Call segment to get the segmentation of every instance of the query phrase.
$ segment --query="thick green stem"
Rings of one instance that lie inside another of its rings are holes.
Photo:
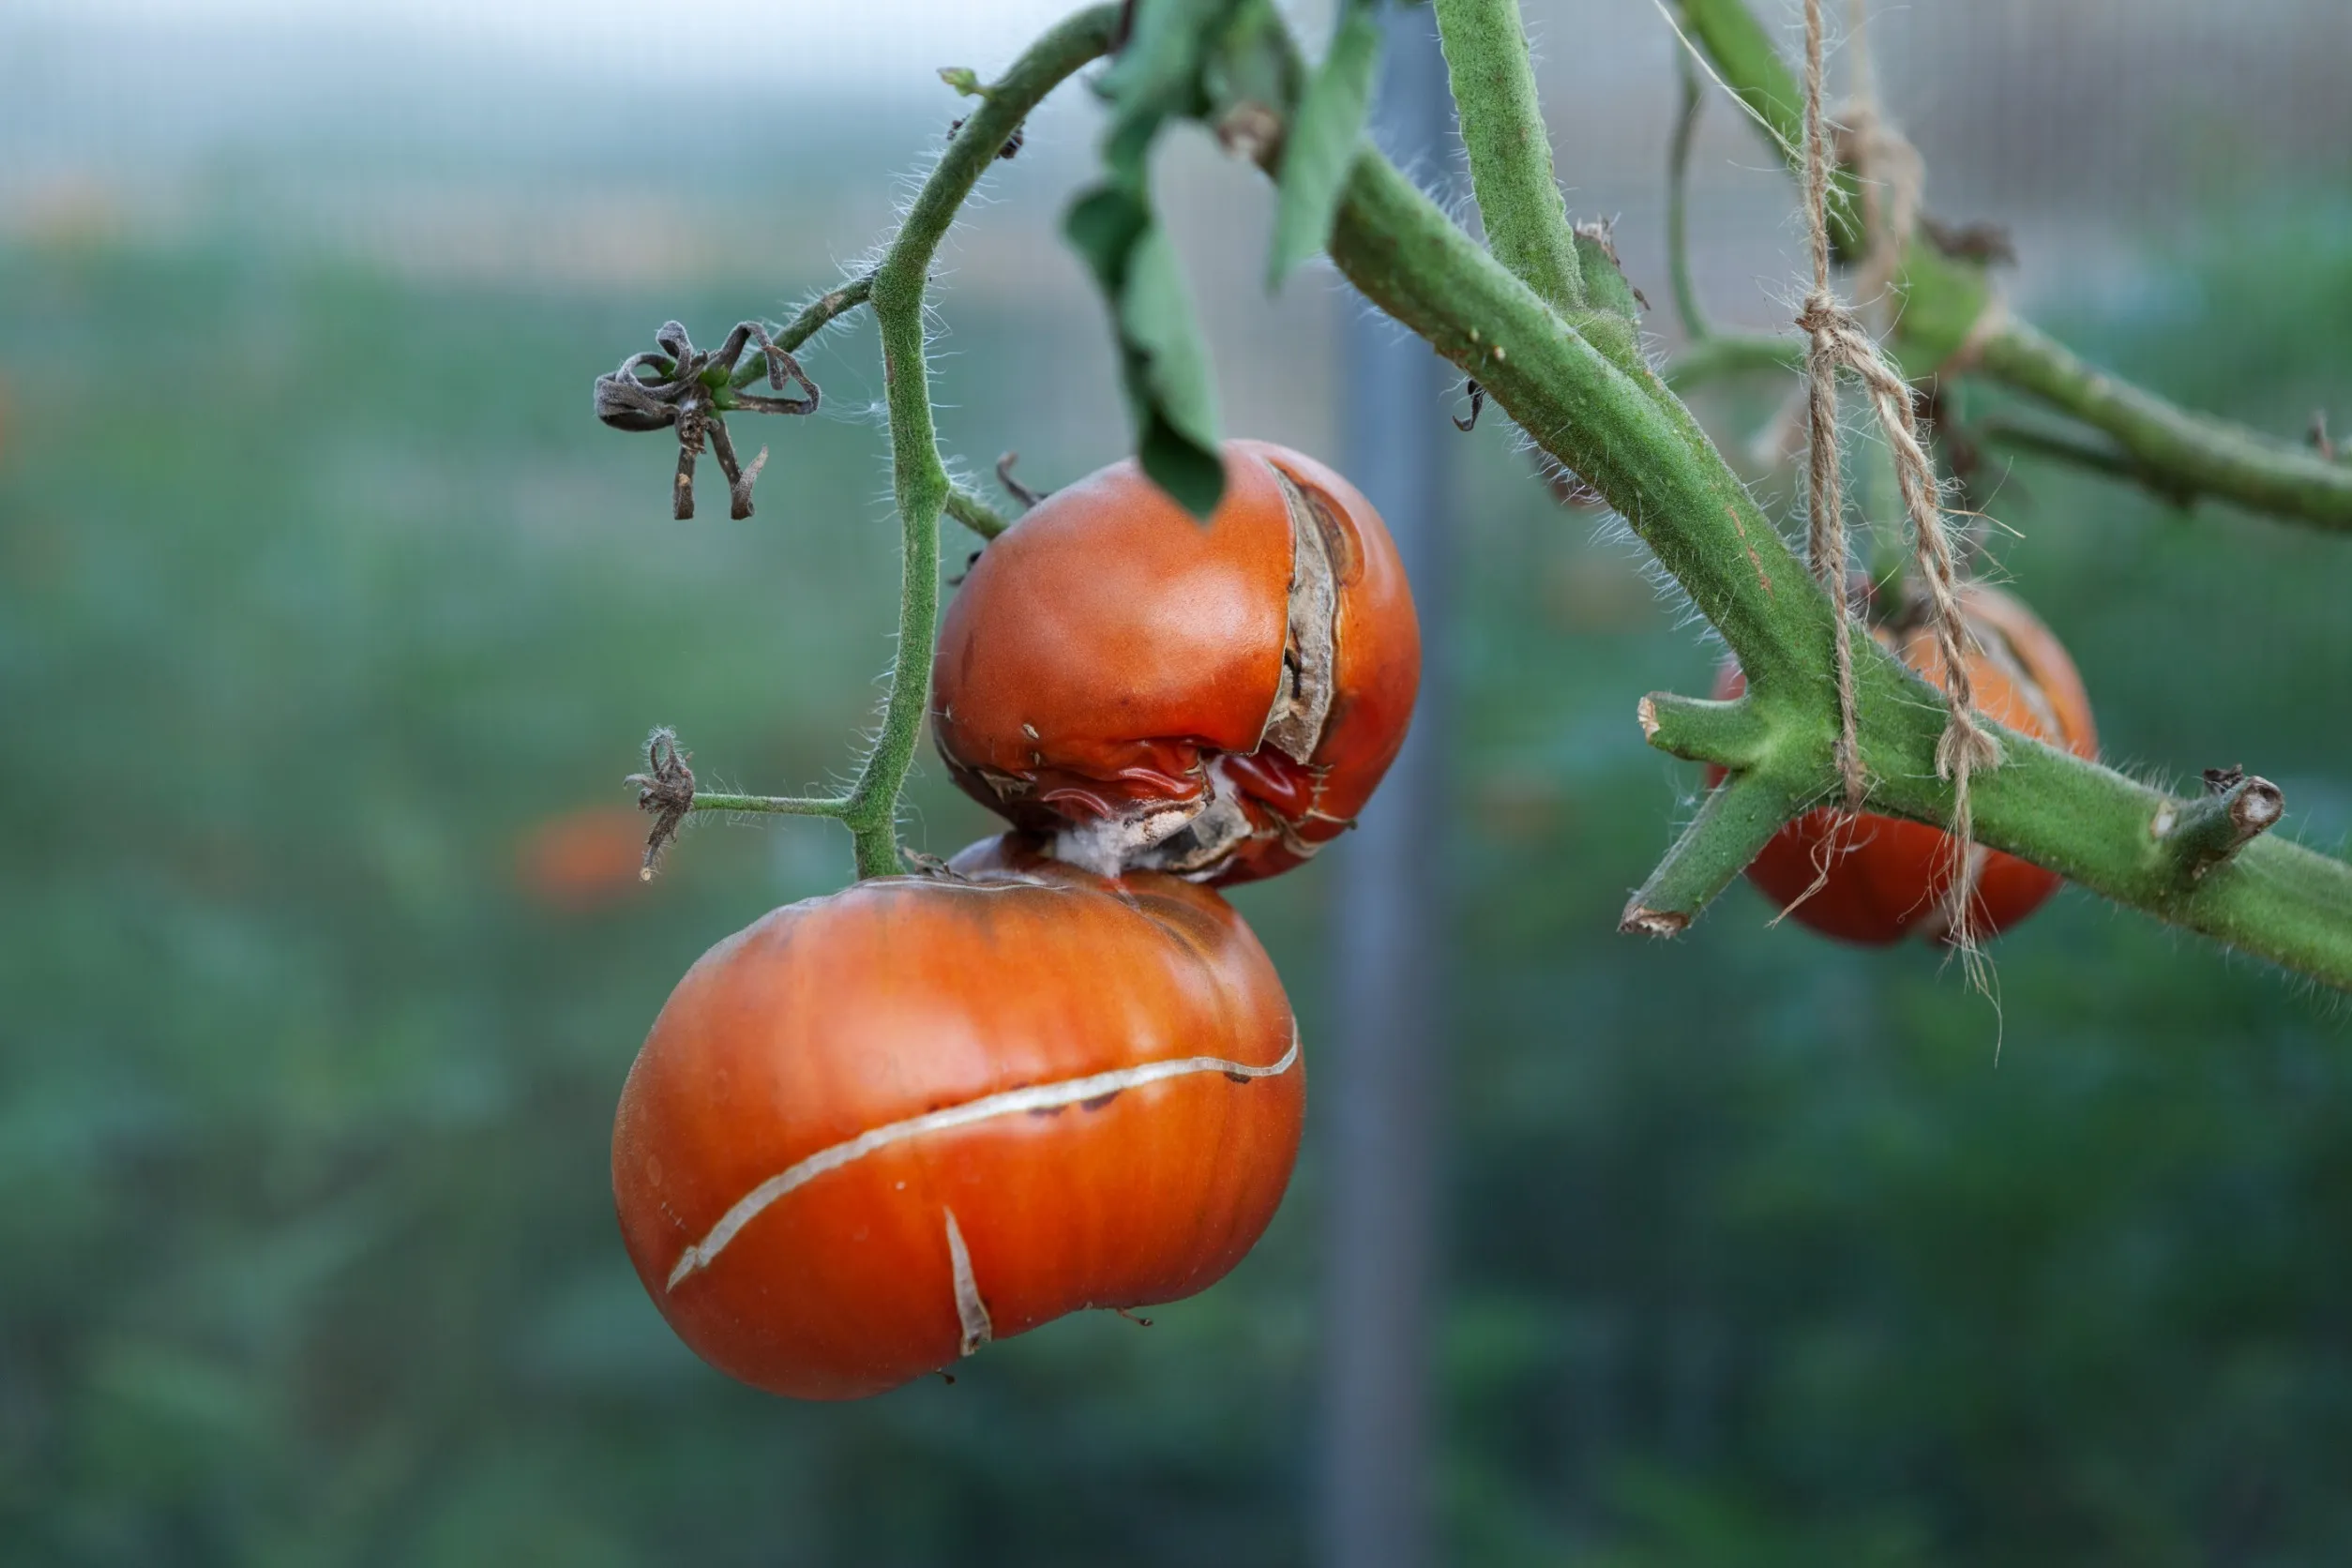
[[[2005,763],[1971,782],[1975,837],[1982,842],[2048,867],[2103,896],[2332,985],[2352,989],[2352,867],[2264,832],[2282,817],[2284,801],[2268,782],[2253,778],[2196,800],[2174,796],[2012,731],[2000,731]],[[1754,779],[1757,790],[1741,811],[1701,810],[1630,909],[1628,929],[1673,935],[1729,877],[1713,880],[1725,864],[1745,865],[1759,846],[1754,803],[1777,798],[1788,804],[1783,822],[1820,800],[1829,775],[1787,766],[1791,753],[1773,752],[1731,783]],[[1890,660],[1879,655],[1869,661],[1862,738],[1873,778],[1869,809],[1943,826],[1949,820],[1950,793],[1935,777],[1934,748],[1942,728],[1940,709],[1888,681]],[[1700,730],[1666,722],[1649,730],[1653,746],[1696,760],[1717,761],[1724,749]],[[1679,701],[1686,717],[1715,705]],[[1640,912],[1684,917],[1636,923]]]
[[[1977,838],[2065,875],[2096,892],[2340,988],[2352,988],[2352,867],[2272,834],[2257,837],[2200,875],[2183,875],[2184,861],[2159,831],[2164,821],[2204,816],[2205,802],[2179,798],[2020,735],[2001,733],[2007,760],[1997,772],[1978,776],[1971,788]],[[1930,774],[1903,777],[1882,775],[1870,798],[1874,808],[1938,823],[1949,807]],[[1911,715],[1880,712],[1881,728],[1917,730],[1906,750],[1931,759],[1937,715],[1922,724]]]
[[[1352,172],[1334,234],[1333,258],[1358,290],[1482,384],[1539,445],[1593,485],[1641,535],[1730,643],[1760,692],[1813,693],[1829,701],[1830,623],[1826,599],[1685,409],[1647,367],[1621,368],[1573,329],[1600,313],[1581,312],[1566,322],[1469,238],[1386,159],[1366,150]]]
[[[1756,823],[1747,803],[1778,796],[1792,814],[1833,787],[1836,709],[1829,676],[1832,607],[1664,384],[1611,363],[1460,232],[1393,166],[1369,150],[1360,155],[1333,235],[1333,259],[1361,292],[1470,374],[1540,445],[1588,479],[1625,517],[1730,644],[1753,683],[1748,707],[1769,732],[1709,749],[1756,748],[1760,791],[1702,816],[1670,857],[1680,867],[1666,902],[1689,901],[1726,862],[1753,852]],[[2191,806],[2094,763],[2002,731],[2008,761],[1972,780],[1975,834],[1981,841],[2055,869],[2106,896],[2337,986],[2352,988],[2352,867],[2271,835],[2259,837],[2201,880],[2185,882],[2150,837],[2159,811]],[[1872,641],[1857,648],[1856,672],[1870,808],[1943,824],[1952,809],[1934,760],[1944,716],[1937,694]],[[1694,704],[1655,704],[1658,744],[1706,711]]]
[[[1708,793],[1695,818],[1642,887],[1632,897],[1621,916],[1621,931],[1653,936],[1672,936],[1685,930],[1695,917],[1736,878],[1797,811],[1802,802],[1761,773],[1734,774]]]
[[[862,879],[901,870],[897,832],[897,797],[922,737],[940,596],[940,520],[953,489],[937,447],[925,348],[924,294],[932,257],[965,200],[1032,109],[1056,85],[1108,49],[1119,12],[1108,5],[1076,14],[1041,38],[988,93],[949,145],[913,204],[871,281],[870,302],[880,326],[892,449],[894,492],[902,530],[902,591],[897,651],[878,734],[841,815],[854,837],[857,872]]]
[[[1555,178],[1553,158],[1516,0],[1436,0],[1435,10],[1475,194],[1489,248],[1497,258],[1549,305],[1564,311],[1581,307],[1588,297],[1563,199]]]
[[[2185,412],[2133,384],[2103,373],[2028,324],[2012,320],[1983,341],[1976,369],[2111,435],[2132,465],[2128,475],[2179,500],[2209,495],[2333,530],[2352,531],[2352,468],[2226,423]]]

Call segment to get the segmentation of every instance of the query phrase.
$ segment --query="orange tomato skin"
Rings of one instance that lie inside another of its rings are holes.
[[[1285,1190],[1303,1126],[1304,1078],[1291,1012],[1271,962],[1240,917],[1212,891],[1153,872],[1110,881],[993,839],[957,857],[957,877],[885,877],[774,912],[706,953],[671,994],[628,1077],[616,1117],[611,1172],[623,1236],[641,1281],[671,1326],[705,1361],[748,1384],[794,1398],[858,1398],[955,1364],[971,1336],[955,1249],[993,1338],[1006,1338],[1074,1310],[1161,1303],[1195,1293],[1220,1278],[1255,1244]],[[822,1169],[752,1211],[715,1249],[710,1244],[763,1188],[811,1159]],[[1124,1085],[1086,1081],[1156,1065],[1159,1077]]]
[[[1802,925],[1841,940],[1871,945],[1892,944],[1912,935],[1940,938],[1952,870],[1952,839],[1940,828],[1867,812],[1840,833],[1838,812],[1825,807],[1802,817],[1771,840],[1746,870],[1756,888]],[[2097,754],[2096,731],[2086,689],[2071,658],[2053,634],[2016,599],[1981,585],[1967,591],[1963,608],[1983,649],[1969,666],[1979,709],[2010,728],[2089,758]],[[1977,936],[1989,937],[2028,916],[2058,890],[2058,875],[2002,852],[1980,849],[1971,911]],[[1941,659],[1930,631],[1914,630],[1894,651],[1934,685],[1943,686]],[[1746,689],[1739,669],[1726,663],[1716,681],[1717,697],[1736,697]],[[1821,889],[1795,904],[1816,880],[1824,858],[1831,869]],[[1722,769],[1709,769],[1710,787],[1723,777]]]
[[[990,545],[974,565],[945,616],[934,665],[933,735],[955,777],[969,793],[1025,829],[1045,834],[1160,803],[1178,808],[1201,802],[1214,766],[1246,813],[1251,831],[1226,856],[1186,874],[1219,886],[1271,875],[1298,864],[1352,822],[1401,746],[1418,688],[1420,634],[1402,565],[1380,516],[1348,481],[1314,460],[1264,442],[1227,444],[1227,496],[1206,525],[1193,519],[1125,460],[1054,492]],[[1292,495],[1304,502],[1321,538],[1332,579],[1330,702],[1311,753],[1292,758],[1267,740],[1270,716],[1286,687],[1294,558]]]

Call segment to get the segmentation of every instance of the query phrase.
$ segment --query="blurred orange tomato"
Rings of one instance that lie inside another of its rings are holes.
[[[537,903],[565,912],[583,912],[611,904],[640,886],[649,821],[635,809],[617,806],[579,808],[542,820],[520,837],[515,857],[515,877],[520,887]]]

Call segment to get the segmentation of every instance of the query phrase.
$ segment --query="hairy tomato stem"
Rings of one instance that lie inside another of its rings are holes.
[[[1655,375],[1612,363],[1458,229],[1384,158],[1361,151],[1333,234],[1333,259],[1361,292],[1473,376],[1538,445],[1586,477],[1627,520],[1729,643],[1748,676],[1756,716],[1768,729],[1766,787],[1700,816],[1690,831],[1707,840],[1676,848],[1674,894],[1696,901],[1725,860],[1754,847],[1752,803],[1776,794],[1791,819],[1834,784],[1835,704],[1829,680],[1832,606],[1684,409]],[[1972,782],[1975,836],[1983,842],[2058,871],[2105,896],[2342,988],[2352,988],[2352,867],[2267,833],[2191,885],[2149,853],[2148,823],[2171,797],[2100,765],[2007,731],[1998,731],[2009,761]],[[1942,712],[1937,693],[1873,641],[1856,647],[1862,751],[1872,782],[1867,808],[1940,825],[1950,821],[1952,800],[1935,765]]]
[[[1584,306],[1587,293],[1542,113],[1517,0],[1435,0],[1436,16],[1476,200],[1493,255],[1548,304],[1564,311]]]
[[[2110,464],[2103,453],[2084,465],[2111,471],[2183,503],[2209,494],[2269,515],[2352,534],[2352,467],[2213,418],[2188,413],[2134,384],[2100,371],[2028,324],[2012,319],[1984,341],[1976,368],[1986,376],[2025,393],[2114,438],[2119,462]],[[2066,460],[2078,460],[2073,449],[2043,442],[2038,449]]]
[[[925,344],[924,298],[931,259],[969,194],[1033,107],[1055,86],[1109,48],[1118,8],[1104,5],[1077,13],[1048,32],[990,88],[956,135],[917,197],[870,282],[870,300],[882,341],[895,498],[901,523],[901,598],[897,652],[883,705],[882,726],[841,814],[854,838],[858,877],[889,875],[902,869],[897,835],[897,800],[923,733],[940,599],[940,520],[953,490],[937,446]]]

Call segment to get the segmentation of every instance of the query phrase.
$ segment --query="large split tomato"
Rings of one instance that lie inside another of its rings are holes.
[[[1862,943],[1887,944],[1915,934],[1936,941],[1945,936],[1953,842],[1942,830],[1923,824],[1865,812],[1843,827],[1837,812],[1824,808],[1799,819],[1769,842],[1748,869],[1748,876],[1768,897],[1785,908],[1804,894],[1827,864],[1825,884],[1791,910],[1792,918],[1828,935]],[[1978,585],[1965,593],[1962,608],[1981,650],[1969,666],[1978,708],[2002,724],[2089,759],[2097,754],[2096,733],[2087,692],[2064,646],[2023,604],[1998,591]],[[1989,936],[2031,913],[2058,889],[2058,875],[2002,852],[1977,846],[1967,868],[1974,881],[1969,909],[1975,936]],[[1943,686],[1943,665],[1931,631],[1921,627],[1899,640],[1881,632],[1878,637],[1932,683]],[[1718,697],[1737,697],[1745,687],[1737,667],[1726,666],[1717,683]]]
[[[1227,496],[1205,525],[1192,518],[1126,460],[1051,494],[992,544],[977,561],[945,618],[934,666],[933,730],[959,785],[1023,828],[1052,836],[1056,854],[1105,873],[1142,866],[1216,884],[1253,880],[1294,867],[1351,823],[1403,743],[1419,681],[1419,634],[1405,574],[1384,523],[1353,486],[1316,460],[1267,443],[1233,442],[1226,445]]]
[[[1236,913],[1213,891],[1155,872],[1109,881],[1002,840],[959,855],[952,877],[885,877],[774,912],[706,953],[669,999],[626,1080],[615,1123],[612,1172],[622,1232],[641,1281],[675,1331],[704,1359],[744,1381],[792,1397],[848,1398],[881,1392],[1070,1311],[1164,1302],[1194,1293],[1223,1276],[1256,1242],[1284,1193],[1302,1130],[1304,1072],[1290,1008],[1268,957]]]

